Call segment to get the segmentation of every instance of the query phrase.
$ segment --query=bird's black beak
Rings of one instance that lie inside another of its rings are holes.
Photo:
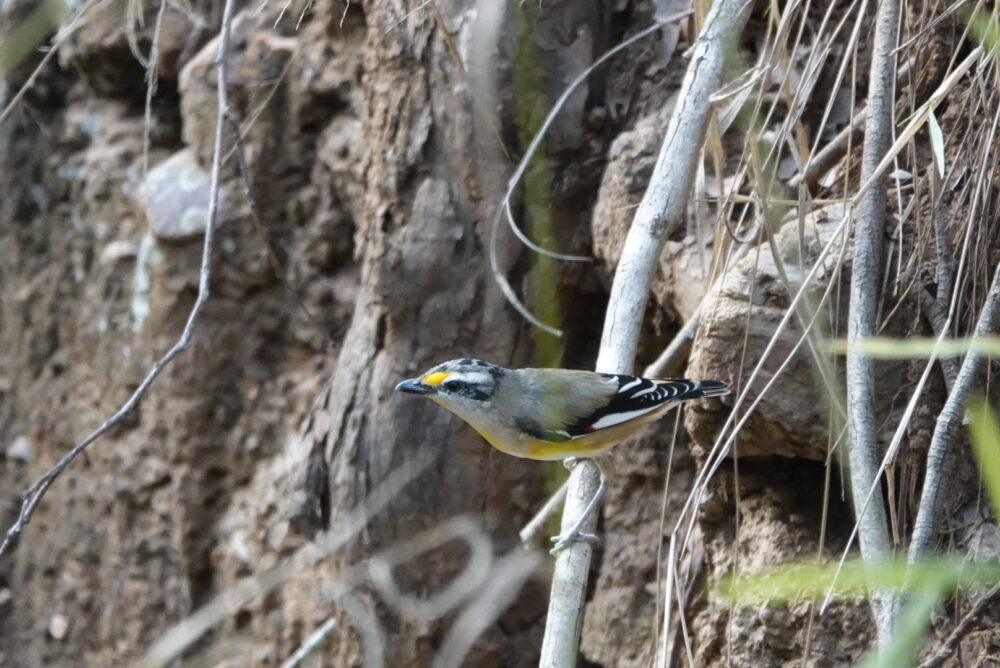
[[[408,379],[398,384],[395,389],[402,392],[421,395],[429,394],[435,392],[432,387],[420,383],[419,379]]]

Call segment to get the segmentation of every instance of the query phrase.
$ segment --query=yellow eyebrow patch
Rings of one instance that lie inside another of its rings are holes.
[[[442,383],[450,374],[449,372],[439,371],[426,375],[421,379],[421,383],[428,386],[436,386]]]

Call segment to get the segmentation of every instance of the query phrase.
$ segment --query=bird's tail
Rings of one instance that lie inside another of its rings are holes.
[[[730,390],[728,382],[719,380],[704,380],[697,382],[697,389],[691,393],[691,398],[702,397],[710,397],[723,396],[729,394]]]

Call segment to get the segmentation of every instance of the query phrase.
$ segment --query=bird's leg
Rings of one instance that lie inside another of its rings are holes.
[[[578,541],[594,543],[600,542],[597,535],[583,532],[582,528],[586,521],[597,508],[608,487],[608,479],[602,466],[596,458],[589,459],[597,467],[600,477],[600,483],[598,489],[573,527],[567,532],[551,538],[556,543],[549,553],[555,555],[573,543]],[[579,459],[574,457],[565,459],[564,464],[569,469],[574,468]]]

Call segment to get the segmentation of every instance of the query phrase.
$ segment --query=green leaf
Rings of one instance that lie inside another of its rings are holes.
[[[935,163],[938,169],[939,175],[943,178],[945,174],[945,163],[943,134],[941,128],[936,119],[933,107],[928,109],[928,125],[932,149]]]
[[[970,438],[980,464],[983,479],[989,495],[995,517],[1000,517],[1000,426],[985,401],[976,401],[970,403],[969,409],[972,415],[970,426]]]
[[[939,342],[936,338],[920,338],[896,339],[880,337],[873,337],[862,340],[851,342],[844,340],[831,341],[831,349],[838,354],[856,353],[875,358],[892,359],[915,358],[929,358],[935,351],[938,358],[961,356],[970,352],[976,352],[992,357],[1000,358],[1000,337],[975,337],[952,339],[945,339]]]
[[[842,598],[864,597],[870,589],[947,592],[959,587],[966,587],[976,584],[992,585],[1000,581],[1000,562],[971,563],[960,557],[933,559],[909,566],[902,560],[871,564],[858,560],[847,561],[838,573],[837,563],[819,564],[786,564],[777,569],[753,575],[730,576],[720,579],[712,592],[727,601],[742,604],[755,604],[762,601],[783,602],[823,598],[832,586],[834,594]]]

